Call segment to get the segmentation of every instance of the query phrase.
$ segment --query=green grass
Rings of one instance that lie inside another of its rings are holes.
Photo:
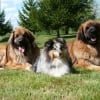
[[[56,37],[56,35],[46,35],[46,34],[43,34],[43,35],[36,35],[36,43],[37,43],[37,45],[41,48],[44,46],[44,44],[48,39],[51,39]],[[70,41],[73,40],[75,35],[68,35],[66,36],[66,35],[63,35],[61,37],[64,37],[64,38],[66,41]],[[71,37],[71,38],[68,38],[68,37]],[[72,37],[71,36],[72,36]]]
[[[98,72],[85,70],[81,69],[82,70],[78,69],[78,73],[66,75],[61,78],[57,78],[51,77],[47,75],[42,74],[38,74],[30,72],[25,71],[13,70],[4,70],[0,71],[0,100],[99,100],[100,98],[100,73]]]
[[[45,42],[49,39],[54,38],[56,36],[46,35],[39,35],[37,36],[36,37],[36,41],[37,45],[41,48],[43,47]]]
[[[92,71],[81,69],[77,69],[77,68],[75,69],[79,72],[73,74],[69,74],[64,76],[60,78],[56,78],[43,74],[37,74],[32,72],[17,70],[1,70],[0,73],[0,100],[99,100],[100,98],[100,72],[96,71]],[[36,42],[40,48],[42,48],[44,44],[44,42],[51,38],[55,37],[55,35],[49,36],[51,35],[47,35],[43,34],[45,35],[40,35],[36,36]],[[68,41],[75,39],[73,38],[64,38]]]

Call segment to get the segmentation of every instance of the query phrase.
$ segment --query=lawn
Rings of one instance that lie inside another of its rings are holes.
[[[0,73],[0,100],[99,100],[100,98],[100,72],[96,71],[92,71],[81,69],[75,68],[77,71],[77,73],[71,74],[66,75],[60,78],[56,78],[43,74],[37,74],[32,72],[17,70],[1,70]],[[37,38],[36,42],[39,46],[41,49],[43,46],[44,42],[50,38],[55,37],[55,35],[53,35],[51,36],[43,34],[45,35],[40,35],[36,36]],[[65,40],[69,41],[73,39],[74,38],[68,38]]]
[[[36,35],[36,41],[37,45],[41,48],[43,47],[45,42],[49,39],[54,38],[56,38],[56,35],[52,34],[54,35],[41,34],[43,35]],[[63,37],[66,41],[70,41],[74,39],[75,38],[75,34],[70,34],[68,35],[61,35],[61,37]]]
[[[30,72],[25,71],[13,70],[4,70],[0,71],[0,100],[100,100],[100,73],[98,72],[85,70],[81,69],[82,70],[78,69],[76,70],[80,71],[78,73],[66,75],[61,78],[57,78],[51,77],[47,75],[42,74],[38,74]]]

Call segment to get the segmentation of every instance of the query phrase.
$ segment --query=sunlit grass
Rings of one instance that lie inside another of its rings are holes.
[[[36,35],[36,41],[37,45],[41,48],[43,47],[45,42],[49,40],[48,39],[56,38],[58,36],[54,35],[48,35],[44,34],[42,35]],[[71,41],[75,38],[75,34],[74,36],[72,34],[71,36],[73,36],[73,37],[69,38],[67,36],[69,35],[65,36],[67,35],[61,35],[61,37],[62,37],[67,41]],[[69,36],[70,37],[70,34]]]
[[[80,71],[78,68],[78,73],[66,75],[61,78],[57,78],[51,77],[47,75],[42,74],[38,74],[30,72],[25,71],[13,70],[6,70],[0,71],[0,100],[4,99],[5,100],[99,100],[100,96],[100,76],[99,72],[85,70],[81,69]]]

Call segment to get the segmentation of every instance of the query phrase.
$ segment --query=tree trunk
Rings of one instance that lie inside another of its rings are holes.
[[[35,30],[32,31],[34,35],[35,33],[36,35],[36,31]]]
[[[58,28],[57,31],[57,37],[60,37],[60,32]]]
[[[65,29],[65,34],[67,35],[69,32],[69,27],[66,26]]]
[[[48,33],[50,36],[51,34],[51,30],[49,28]]]
[[[36,31],[34,31],[34,34],[36,34]]]

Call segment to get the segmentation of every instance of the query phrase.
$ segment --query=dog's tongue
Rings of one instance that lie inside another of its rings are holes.
[[[26,52],[25,51],[25,49],[21,47],[19,47],[18,50],[22,53]]]
[[[96,38],[91,38],[91,41],[95,42],[96,40]]]

